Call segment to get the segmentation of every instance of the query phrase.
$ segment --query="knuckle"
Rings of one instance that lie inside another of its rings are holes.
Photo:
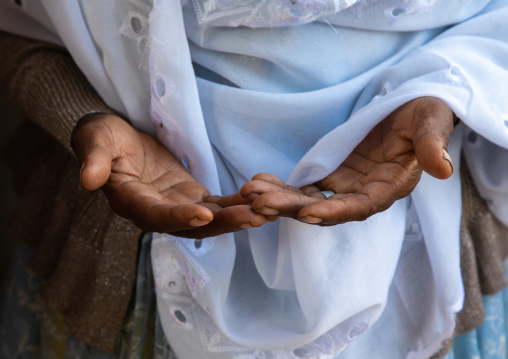
[[[258,173],[252,177],[252,180],[264,180],[268,179],[272,177],[273,176],[267,173]]]

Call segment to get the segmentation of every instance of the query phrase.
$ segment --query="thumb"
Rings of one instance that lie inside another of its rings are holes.
[[[115,157],[114,139],[112,137],[112,131],[98,119],[88,117],[80,121],[74,131],[72,137],[72,146],[78,159],[81,164],[80,177],[81,184],[88,190],[96,190],[105,184],[108,180],[111,173],[111,167],[112,161]]]
[[[113,157],[108,149],[99,145],[91,146],[88,147],[83,155],[83,161],[80,173],[80,181],[84,188],[91,191],[102,187],[107,181],[111,173],[111,165]]]
[[[440,99],[429,97],[425,97],[416,100],[413,116],[413,141],[416,157],[422,169],[433,177],[440,179],[445,179],[450,177],[453,173],[453,165],[447,150],[450,136],[453,130],[453,113],[449,107]]]

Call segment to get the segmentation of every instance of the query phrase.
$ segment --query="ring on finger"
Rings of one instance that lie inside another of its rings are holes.
[[[333,191],[329,190],[324,190],[326,191],[321,191],[321,195],[322,194],[327,198],[331,196],[337,194]]]

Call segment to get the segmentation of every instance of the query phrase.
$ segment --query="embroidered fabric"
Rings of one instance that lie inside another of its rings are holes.
[[[354,4],[358,0],[191,0],[200,24],[214,23],[215,24],[226,24],[231,27],[246,26],[254,28],[261,27],[272,27],[298,25],[311,22],[325,15],[333,14],[348,8]]]
[[[354,324],[346,335],[342,334],[340,328],[334,328],[313,341],[295,349],[270,351],[255,350],[238,344],[225,336],[215,324],[206,307],[202,307],[203,295],[200,290],[209,283],[210,277],[195,261],[192,257],[202,255],[195,252],[191,254],[188,250],[191,245],[182,245],[182,242],[176,239],[168,240],[156,235],[152,244],[154,277],[158,296],[167,299],[170,304],[168,313],[171,319],[171,325],[186,330],[197,329],[202,348],[205,352],[222,353],[232,353],[230,359],[285,359],[316,358],[333,359],[352,341],[364,332],[369,329],[369,324],[363,321]],[[411,215],[408,219],[406,235],[415,240],[419,226],[416,214],[412,208]],[[193,244],[189,239],[188,243]]]
[[[347,9],[360,19],[376,12],[382,12],[391,26],[407,15],[417,12],[428,12],[434,4],[435,0],[270,0],[192,0],[192,4],[200,25],[228,26],[232,27],[245,26],[254,28],[265,27],[293,26],[303,24],[317,20],[321,20],[322,16],[336,14]]]
[[[334,359],[350,342],[369,329],[369,324],[363,320],[351,326],[349,333],[345,334],[337,327],[332,329],[318,338],[300,347],[289,350],[264,351],[251,349],[240,345],[226,337],[215,324],[207,308],[201,306],[203,295],[198,291],[209,283],[210,279],[200,266],[195,265],[193,257],[201,255],[195,252],[191,254],[186,248],[192,245],[192,241],[183,242],[187,245],[182,247],[182,242],[176,239],[168,239],[156,234],[152,246],[154,274],[157,294],[170,302],[169,314],[172,319],[172,326],[180,327],[186,330],[197,329],[202,348],[205,352],[224,353],[232,353],[230,359],[284,359],[317,358]],[[412,203],[409,206],[405,234],[405,241],[407,249],[423,243],[423,237],[416,209]],[[429,278],[433,275],[427,272]],[[414,250],[404,249],[415,253]]]
[[[243,182],[257,172],[272,172],[297,188],[325,177],[337,167],[373,126],[402,104],[421,96],[440,96],[467,125],[499,146],[508,147],[508,136],[501,115],[508,112],[503,94],[508,92],[507,72],[501,65],[492,67],[492,58],[508,58],[507,4],[502,1],[486,1],[409,2],[373,1],[361,9],[366,19],[368,9],[383,19],[382,34],[341,26],[342,16],[356,19],[351,2],[339,3],[348,8],[327,25],[317,21],[269,29],[233,28],[200,21],[189,7],[177,2],[149,1],[107,2],[99,0],[45,1],[45,5],[58,32],[106,100],[116,103],[138,128],[154,134],[186,164],[195,178],[216,194],[236,192]],[[425,175],[411,196],[363,222],[318,228],[287,219],[261,227],[198,242],[160,235],[152,248],[157,285],[158,305],[165,332],[178,356],[196,359],[263,358],[348,358],[430,358],[453,333],[455,316],[464,301],[459,262],[460,180],[457,172],[444,183]],[[294,3],[296,9],[277,0],[277,9],[263,9],[264,21],[288,25],[324,15],[323,2]],[[192,60],[240,87],[233,87],[195,77]],[[447,149],[457,167],[463,136],[458,128]],[[387,22],[385,10],[401,5],[411,21]],[[202,5],[210,16],[228,7],[228,3]],[[439,18],[435,29],[428,30],[427,4]],[[420,223],[407,222],[410,199]],[[445,31],[445,27],[467,17],[472,19]],[[301,90],[298,83],[306,83],[312,90]],[[60,16],[61,8],[69,9],[68,16]],[[80,31],[70,32],[78,23],[83,25]],[[331,74],[333,81],[321,82]]]
[[[379,0],[359,0],[351,7],[351,11],[360,19],[371,13],[382,11],[387,19],[388,23],[392,25],[399,21],[403,17],[417,11],[429,11],[436,0],[393,0],[389,1]]]

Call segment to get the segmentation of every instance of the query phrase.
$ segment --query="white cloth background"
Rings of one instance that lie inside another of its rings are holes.
[[[168,339],[181,359],[222,358],[429,358],[454,331],[454,314],[461,309],[463,298],[459,261],[460,186],[459,159],[462,146],[483,192],[492,195],[492,207],[500,217],[506,219],[506,149],[508,145],[508,5],[506,1],[416,0],[302,1],[293,12],[288,4],[275,1],[162,1],[24,0],[22,8],[8,0],[0,0],[0,28],[65,44],[85,74],[107,103],[130,119],[136,127],[158,137],[212,193],[232,194],[256,172],[270,172],[299,187],[322,178],[338,166],[374,125],[399,106],[421,95],[443,98],[467,126],[458,126],[448,148],[455,166],[455,175],[443,182],[425,175],[411,196],[367,220],[322,229],[286,219],[263,227],[194,242],[165,235],[155,236],[152,253],[160,316]],[[191,61],[197,63],[196,78]],[[479,144],[470,140],[476,133]]]

